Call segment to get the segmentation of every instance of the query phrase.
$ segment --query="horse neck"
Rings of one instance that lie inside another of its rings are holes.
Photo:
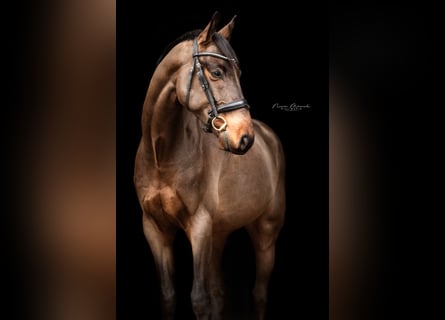
[[[185,107],[180,104],[177,98],[175,85],[176,81],[174,74],[170,75],[164,74],[165,69],[161,64],[155,72],[151,81],[147,94],[142,115],[143,137],[146,148],[151,160],[157,168],[181,165],[185,166],[196,162],[201,151],[202,141],[201,137],[203,133],[200,127],[198,119]]]

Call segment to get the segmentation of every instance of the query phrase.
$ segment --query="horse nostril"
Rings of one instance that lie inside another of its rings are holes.
[[[240,141],[239,145],[239,149],[242,151],[243,151],[247,148],[248,148],[251,142],[251,141],[250,137],[246,134],[247,135],[243,135]]]

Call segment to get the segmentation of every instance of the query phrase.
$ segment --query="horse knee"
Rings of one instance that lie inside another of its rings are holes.
[[[265,318],[267,299],[267,292],[266,288],[259,287],[255,287],[252,292],[254,303],[254,310],[255,314],[254,319],[257,320],[262,320]]]
[[[212,288],[210,291],[210,295],[212,298],[212,300],[220,301],[222,302],[224,298],[224,290],[220,288]]]
[[[255,303],[261,305],[265,305],[267,302],[267,291],[265,288],[255,287],[252,291],[253,298]]]
[[[212,316],[220,315],[222,313],[224,305],[224,290],[220,288],[214,288],[210,290],[211,301],[212,307]]]
[[[210,314],[210,298],[207,292],[202,288],[198,288],[194,287],[192,290],[191,295],[191,299],[193,310],[198,319],[203,318],[204,315],[206,315]]]
[[[174,309],[176,304],[176,295],[175,291],[171,290],[162,290],[161,296],[163,304],[165,305],[167,309]]]

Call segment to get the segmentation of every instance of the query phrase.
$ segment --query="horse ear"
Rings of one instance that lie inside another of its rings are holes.
[[[198,36],[198,42],[201,44],[209,43],[211,40],[213,35],[216,31],[216,29],[220,16],[219,12],[216,11],[213,15],[210,21],[205,28]]]
[[[230,41],[231,34],[235,24],[235,18],[238,16],[234,15],[230,22],[218,31],[218,33],[222,36],[228,41]]]

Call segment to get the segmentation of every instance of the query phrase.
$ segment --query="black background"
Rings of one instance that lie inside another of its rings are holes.
[[[141,213],[132,181],[135,154],[141,135],[140,118],[147,87],[157,59],[168,44],[184,32],[205,27],[216,9],[222,14],[221,27],[230,20],[234,13],[238,15],[231,42],[240,60],[242,72],[241,83],[245,97],[250,103],[252,117],[266,122],[280,137],[285,150],[287,169],[286,179],[287,199],[286,220],[277,244],[276,265],[270,281],[268,319],[301,318],[326,319],[328,312],[328,40],[326,15],[318,8],[304,4],[295,4],[292,9],[275,5],[255,8],[243,7],[226,2],[218,6],[202,6],[194,2],[182,8],[172,4],[155,8],[148,2],[137,3],[118,1],[117,6],[117,315],[119,319],[160,319],[159,293],[153,259],[142,232]],[[224,255],[223,263],[232,319],[246,319],[250,302],[250,293],[255,276],[254,254],[245,230],[238,230],[229,238]],[[184,235],[180,233],[175,244],[176,281],[178,293],[177,319],[193,319],[190,298],[192,278],[192,259],[190,247]],[[282,105],[310,105],[310,108],[292,112],[273,109],[275,103]]]

